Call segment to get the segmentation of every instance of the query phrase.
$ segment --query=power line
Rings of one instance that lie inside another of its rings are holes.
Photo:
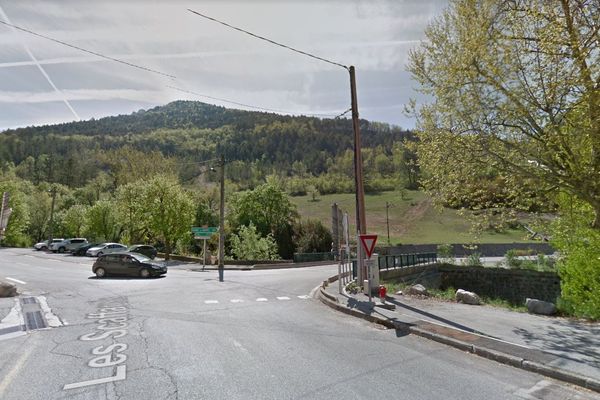
[[[349,67],[337,62],[326,59],[304,51],[291,47],[267,38],[253,33],[238,27],[229,24],[212,17],[205,15],[193,10],[188,8],[188,11],[206,19],[213,21],[225,26],[243,33],[278,46],[295,52],[327,63],[341,67],[349,71]]]
[[[47,36],[43,35],[22,27],[9,23],[0,20],[0,23],[13,28],[30,34],[35,36],[40,37],[71,48],[90,54],[109,60],[123,64],[132,67],[140,69],[145,71],[154,73],[174,79],[176,79],[176,77],[172,75],[149,68],[132,63],[119,59],[101,54],[81,47],[76,46],[60,40]]]
[[[269,108],[251,105],[225,99],[217,97],[206,95],[189,90],[170,85],[166,85],[166,87],[185,93],[191,94],[196,96],[203,97],[214,100],[228,103],[244,107],[246,107],[263,111],[267,111],[284,114],[299,114],[308,116],[323,117],[332,117],[336,114],[320,114],[296,112],[289,111]],[[347,111],[342,114],[335,118],[347,113]]]

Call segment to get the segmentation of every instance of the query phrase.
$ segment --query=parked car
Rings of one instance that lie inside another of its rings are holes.
[[[165,264],[156,262],[145,256],[139,253],[119,252],[121,253],[106,254],[99,256],[92,266],[92,272],[99,278],[103,278],[109,274],[138,276],[144,278],[148,278],[152,276],[159,276],[167,273],[167,268]]]
[[[155,258],[157,254],[157,250],[153,246],[147,245],[133,245],[129,247],[127,251],[129,252],[142,254],[150,258],[150,259],[154,259]]]
[[[48,248],[48,240],[46,240],[35,244],[34,247],[35,249],[39,251],[42,250],[47,250]],[[62,238],[52,239],[52,244],[56,243],[61,242],[65,239]]]
[[[50,250],[54,252],[63,253],[66,251],[70,251],[80,246],[80,245],[88,243],[87,239],[83,238],[70,238],[56,243],[52,243],[50,246]]]
[[[72,255],[77,256],[85,256],[87,251],[88,250],[93,247],[96,247],[100,245],[100,243],[87,243],[82,245],[81,245],[73,250],[71,252]]]
[[[123,252],[127,250],[127,246],[117,243],[103,243],[91,248],[86,251],[86,256],[93,256],[91,257],[101,256],[104,254],[119,252]]]

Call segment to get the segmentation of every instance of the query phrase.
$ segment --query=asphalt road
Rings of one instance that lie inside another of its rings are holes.
[[[405,336],[331,310],[310,296],[312,290],[325,278],[335,273],[335,267],[256,271],[225,271],[225,282],[218,282],[216,271],[195,272],[173,267],[164,278],[148,279],[111,278],[95,279],[91,272],[92,259],[42,253],[23,249],[0,249],[0,279],[17,282],[23,298],[34,297],[38,303],[46,302],[51,310],[43,308],[42,313],[57,327],[5,335],[0,323],[0,400],[43,399],[392,399],[600,399],[596,394],[484,359],[414,336]],[[0,319],[10,322],[9,310],[15,303],[15,299],[0,299]],[[23,305],[23,312],[32,305]]]

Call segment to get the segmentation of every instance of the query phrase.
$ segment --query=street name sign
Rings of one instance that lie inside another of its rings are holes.
[[[193,234],[195,239],[210,239],[210,237],[218,231],[218,227],[192,227],[191,230]]]

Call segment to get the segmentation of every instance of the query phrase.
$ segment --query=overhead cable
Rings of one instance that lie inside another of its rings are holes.
[[[125,65],[143,70],[149,72],[154,73],[174,79],[176,79],[176,77],[172,75],[159,71],[143,66],[132,63],[119,59],[112,57],[74,45],[42,34],[37,33],[28,29],[0,20],[0,23],[13,28],[30,34],[39,37],[43,38],[68,47],[90,54],[109,60],[117,62]]]
[[[270,43],[278,46],[295,52],[321,61],[344,68],[344,69],[349,70],[349,67],[337,62],[326,59],[304,51],[283,44],[240,28],[214,18],[203,14],[188,8],[188,11],[206,19],[213,21],[230,28],[246,34],[256,38]]]

